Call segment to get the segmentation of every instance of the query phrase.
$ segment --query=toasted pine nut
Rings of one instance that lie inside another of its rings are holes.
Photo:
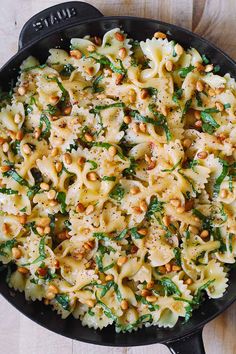
[[[181,213],[185,212],[185,208],[183,207],[178,207],[176,210],[178,214],[183,214]]]
[[[153,283],[155,282],[151,280],[151,281],[147,283],[146,288],[148,289],[152,289],[153,288],[155,283]]]
[[[207,230],[203,230],[200,235],[202,237],[200,238],[205,238],[209,236],[209,231]]]
[[[119,56],[122,60],[126,57],[127,53],[126,49],[124,48],[120,48],[118,54]]]
[[[44,182],[40,183],[40,188],[43,190],[48,191],[49,189],[49,184]]]
[[[105,277],[105,281],[108,281],[106,282],[111,281],[115,278],[114,277],[112,274],[109,274]]]
[[[20,96],[22,96],[26,94],[26,88],[22,86],[21,85],[18,89],[18,92]]]
[[[154,295],[149,295],[151,296],[147,296],[146,299],[148,302],[155,302],[157,299],[158,298]]]
[[[205,72],[211,72],[212,71],[214,67],[213,68],[213,64],[207,64],[205,67]]]
[[[181,56],[182,55],[184,51],[183,47],[179,44],[177,43],[174,48],[175,51],[178,56]]]
[[[81,156],[81,157],[78,158],[77,163],[77,164],[81,166],[82,165],[85,163],[86,159],[85,158]]]
[[[82,54],[79,50],[71,50],[70,52],[70,56],[76,59],[81,59],[83,55]]]
[[[64,156],[65,161],[69,166],[72,162],[72,158],[71,154],[67,153],[65,153]]]
[[[165,39],[167,37],[165,33],[161,32],[157,31],[159,32],[155,32],[154,35],[155,38]]]
[[[50,200],[48,203],[49,206],[53,207],[57,205],[58,204],[57,200]]]
[[[61,172],[61,171],[63,167],[62,163],[59,161],[57,161],[55,165],[55,168],[58,173]]]
[[[172,264],[168,263],[166,265],[165,263],[165,267],[167,272],[171,272],[171,265]]]
[[[92,250],[95,246],[95,242],[91,240],[89,241],[84,244],[84,248],[87,250]]]
[[[194,125],[195,125],[196,128],[201,128],[202,126],[202,121],[201,120],[197,120]]]
[[[189,148],[191,146],[192,142],[192,140],[187,138],[188,139],[184,139],[182,143],[182,144],[185,148]]]
[[[142,133],[146,133],[147,129],[147,127],[145,123],[141,122],[139,125],[139,129]]]
[[[140,209],[144,212],[146,212],[148,208],[148,206],[145,200],[142,200],[139,205]]]
[[[94,209],[95,209],[93,205],[89,205],[89,207],[88,205],[85,211],[85,214],[87,215],[91,215],[89,214],[93,213]]]
[[[172,265],[172,271],[177,272],[175,271],[180,271],[181,269],[181,267],[177,265]]]
[[[18,221],[19,219],[20,224],[24,225],[27,221],[27,215],[26,214],[18,216]]]
[[[6,141],[2,146],[3,152],[6,153],[9,151],[9,145]]]
[[[86,68],[85,69],[86,73],[91,76],[93,75],[94,71],[94,67],[88,67]]]
[[[148,90],[144,88],[141,90],[140,98],[141,96],[141,99],[146,99],[149,95]]]
[[[53,200],[56,196],[56,191],[52,189],[48,191],[47,196],[49,200]]]
[[[148,231],[149,230],[143,228],[141,229],[140,229],[137,231],[140,235],[145,236],[147,235]]]
[[[124,116],[123,121],[125,121],[123,122],[127,124],[131,123],[131,117],[129,116]]]
[[[129,305],[127,300],[122,300],[121,303],[121,309],[123,310],[127,310],[129,306]]]
[[[194,282],[193,281],[191,278],[187,278],[189,279],[186,279],[184,283],[188,285],[190,285]]]
[[[23,133],[20,129],[18,132],[17,130],[16,136],[16,140],[17,140],[21,141],[23,138]]]
[[[118,32],[117,31],[114,35],[117,40],[121,42],[123,42],[125,38],[125,37],[122,33]]]
[[[38,127],[36,127],[34,131],[34,135],[35,139],[38,139],[40,137],[42,130]]]
[[[73,107],[69,106],[65,108],[64,108],[63,112],[65,115],[69,115],[71,112],[72,108]]]
[[[23,152],[27,155],[29,155],[32,151],[29,145],[28,144],[24,144],[22,148]]]
[[[1,172],[4,173],[10,170],[10,166],[6,165],[2,165],[4,166],[1,166]]]
[[[141,291],[141,295],[144,297],[150,296],[151,294],[152,293],[148,290],[146,289],[144,289]]]
[[[205,70],[204,64],[203,66],[200,62],[196,62],[194,66],[196,67],[197,71],[202,72]]]
[[[94,36],[94,43],[99,46],[102,44],[102,41],[100,37],[96,36]]]
[[[198,80],[196,83],[196,89],[198,92],[202,92],[204,89],[204,83],[203,85],[202,81]]]
[[[87,302],[86,303],[89,308],[95,307],[94,306],[95,302],[93,301],[95,300],[89,299],[85,301]]]
[[[89,172],[87,175],[87,179],[90,181],[96,181],[98,178],[98,174],[97,176],[96,172]]]
[[[54,285],[52,284],[48,286],[48,290],[53,293],[56,294],[60,293],[59,292],[59,289]]]
[[[130,188],[130,193],[133,195],[135,195],[139,193],[140,191],[139,187],[135,186],[134,186]]]
[[[169,60],[165,63],[165,67],[168,72],[171,72],[173,69],[173,62]]]
[[[161,113],[166,117],[168,114],[168,108],[165,106],[161,106]]]
[[[142,214],[142,211],[140,207],[139,206],[135,206],[132,208],[136,215],[137,214]]]
[[[118,85],[120,84],[124,76],[121,74],[119,72],[116,76],[115,84]]]
[[[44,234],[49,234],[51,230],[50,226],[46,226],[44,229]]]
[[[118,266],[121,266],[127,262],[128,258],[127,256],[122,256],[118,258],[117,263]]]
[[[51,300],[55,298],[56,294],[52,292],[47,292],[45,297],[47,300]]]
[[[76,212],[81,213],[85,211],[85,208],[83,204],[82,203],[78,203],[76,207]]]
[[[84,136],[86,141],[88,142],[92,142],[94,140],[92,135],[88,133],[85,133]]]
[[[3,223],[2,228],[3,233],[6,235],[8,235],[10,232],[10,228],[9,224],[5,223]]]
[[[133,127],[133,131],[137,134],[140,132],[139,125],[138,123],[134,123]]]
[[[201,151],[197,153],[197,157],[200,159],[206,159],[208,155],[209,154],[205,151]]]
[[[22,255],[22,253],[20,249],[16,247],[13,247],[12,250],[12,255],[14,259],[19,259]]]
[[[55,105],[59,100],[60,99],[59,96],[50,96],[49,99],[49,103],[53,105]]]
[[[136,93],[134,89],[133,89],[129,90],[129,91],[128,95],[130,103],[135,103],[136,101]]]
[[[30,271],[26,268],[24,267],[19,267],[18,266],[17,271],[22,274],[26,274]]]
[[[39,235],[43,235],[44,233],[44,228],[40,226],[36,227],[36,229]]]
[[[215,97],[216,93],[214,89],[210,88],[208,91],[209,96],[213,97],[214,95]]]
[[[201,112],[197,110],[196,111],[195,109],[194,114],[195,119],[200,120],[201,118]]]

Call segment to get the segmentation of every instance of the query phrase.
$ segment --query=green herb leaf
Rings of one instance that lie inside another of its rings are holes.
[[[102,181],[116,181],[116,177],[114,176],[103,176],[102,179]]]
[[[73,65],[69,64],[66,64],[62,67],[64,68],[60,71],[60,75],[67,77],[69,77],[74,70],[76,69]]]
[[[9,195],[18,194],[18,191],[14,190],[10,188],[0,188],[0,193]]]
[[[181,99],[183,93],[183,89],[181,88],[180,88],[175,91],[174,92],[172,98],[173,101],[177,104],[179,104],[179,100]]]
[[[21,72],[26,72],[30,71],[34,69],[42,69],[46,67],[48,65],[44,64],[40,64],[42,65],[36,65],[29,67],[26,68],[21,70]]]
[[[204,53],[202,56],[202,59],[205,64],[209,64],[210,61],[209,60]]]
[[[0,244],[0,255],[3,256],[7,257],[12,248],[17,244],[17,241],[14,239],[10,240],[8,240]]]
[[[218,73],[219,72],[221,68],[220,69],[220,65],[216,65],[215,67],[214,65],[213,73]]]
[[[224,103],[224,109],[227,109],[231,107],[231,104],[230,103],[226,103],[225,105]]]
[[[70,300],[68,295],[64,294],[57,294],[55,298],[57,302],[61,305],[64,310],[69,311],[70,309]]]
[[[176,262],[177,265],[180,266],[182,265],[181,258],[181,251],[179,247],[175,247],[173,251],[175,256]]]
[[[157,89],[152,87],[149,87],[145,89],[148,91],[149,96],[153,96],[157,95],[158,91]]]
[[[65,192],[58,192],[57,195],[57,200],[61,205],[61,210],[62,214],[66,214],[66,196]]]
[[[97,168],[98,166],[98,165],[95,161],[91,160],[87,160],[85,161],[89,163],[93,166],[89,169],[92,170],[93,170]]]
[[[150,201],[147,212],[146,213],[146,218],[150,219],[155,213],[160,212],[158,213],[163,213],[163,209],[164,202],[159,201],[157,197],[155,196],[153,196]]]
[[[135,294],[135,297],[138,302],[140,302],[145,305],[148,305],[148,309],[152,312],[159,309],[159,305],[157,304],[153,304],[150,302],[146,300],[146,298],[139,295]]]
[[[159,280],[160,283],[164,288],[165,291],[168,297],[169,296],[176,294],[180,296],[181,296],[181,293],[179,289],[175,283],[169,278],[168,277],[164,277]]]
[[[138,231],[137,227],[134,227],[130,229],[131,237],[135,239],[141,239],[145,237],[145,235],[140,234]]]
[[[95,106],[92,110],[91,108],[89,112],[93,114],[96,114],[102,111],[103,110],[110,108],[116,107],[119,108],[124,108],[125,106],[126,105],[122,102],[118,102],[116,103],[107,105]]]
[[[184,68],[179,69],[179,71],[178,71],[181,78],[185,78],[187,75],[189,73],[194,70],[195,67],[192,65],[189,66]]]
[[[138,165],[136,161],[132,156],[130,159],[130,165],[129,167],[124,169],[122,173],[124,177],[125,176],[127,177],[130,176],[135,176],[136,174],[136,169]]]
[[[122,184],[117,184],[111,191],[109,194],[109,196],[110,198],[115,200],[119,202],[122,200],[125,194],[125,190],[124,189],[121,185]]]
[[[128,230],[127,228],[123,230],[115,239],[117,241],[119,241],[123,239],[123,237],[124,239],[127,234]]]
[[[196,92],[196,97],[197,105],[198,107],[202,107],[203,106],[203,102],[201,98],[201,96],[199,92]]]
[[[224,160],[223,159],[219,159],[220,164],[221,162],[222,167],[222,171],[220,175],[217,178],[214,185],[213,190],[213,194],[216,198],[218,196],[220,189],[221,184],[227,175],[229,171],[229,167],[228,163]]]
[[[15,169],[13,167],[8,171],[3,173],[3,176],[6,177],[12,177],[15,181],[19,183],[20,185],[29,187],[29,185],[27,181],[21,176],[17,173]]]
[[[180,158],[180,160],[170,169],[166,169],[160,170],[163,172],[171,172],[175,170],[181,163],[182,162],[182,158]]]
[[[93,237],[97,238],[99,240],[110,240],[110,237],[105,233],[100,232],[96,233],[93,233]]]
[[[42,131],[41,135],[41,137],[48,137],[50,134],[51,127],[51,123],[49,119],[45,113],[42,113],[40,117],[40,121],[39,128],[42,130],[43,126],[43,124],[44,122],[46,127],[44,131]]]
[[[97,76],[93,82],[92,87],[92,92],[94,93],[98,93],[104,91],[104,88],[99,86],[99,84],[103,78],[103,75],[99,75],[98,78]]]
[[[228,250],[227,249],[226,245],[221,234],[220,228],[215,228],[213,235],[214,240],[219,241],[220,243],[219,251],[222,253],[224,253]]]

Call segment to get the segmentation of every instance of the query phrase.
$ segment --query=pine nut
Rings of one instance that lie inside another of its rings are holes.
[[[62,163],[60,161],[56,162],[55,167],[55,168],[58,173],[61,172],[61,171],[63,167]]]
[[[21,258],[22,254],[21,250],[19,248],[15,247],[13,247],[12,250],[12,255],[14,259],[18,259]]]
[[[207,64],[205,67],[205,72],[207,72],[207,73],[212,71],[214,67],[213,68],[213,64]]]
[[[171,72],[173,69],[173,62],[169,60],[165,63],[165,67],[168,72]]]
[[[166,265],[165,263],[165,267],[167,272],[171,272],[171,265],[172,264],[168,263]]]
[[[198,80],[196,84],[196,89],[198,92],[202,92],[204,90],[204,86],[202,82],[203,81]]]
[[[188,148],[191,146],[192,142],[192,140],[187,138],[188,139],[184,139],[182,143],[183,147]]]
[[[197,121],[196,121],[194,125],[195,125],[196,128],[201,128],[202,126],[202,122],[203,121],[199,120]]]
[[[137,231],[140,235],[145,236],[147,235],[148,231],[149,230],[142,228],[144,229],[140,229]]]
[[[94,306],[95,302],[93,300],[89,299],[90,300],[86,300],[85,302],[89,308],[95,307]]]
[[[197,157],[200,159],[206,159],[208,155],[209,154],[205,151],[202,151],[197,153]]]
[[[142,123],[139,124],[139,129],[142,133],[146,133],[147,129],[147,128],[146,124],[142,122]]]
[[[98,174],[97,176],[96,172],[89,172],[87,175],[87,179],[90,181],[96,181],[98,178]]]
[[[111,281],[114,279],[114,276],[111,274],[110,274],[105,277],[105,281],[108,281],[106,282]]]
[[[44,229],[44,234],[49,234],[51,230],[50,226],[46,226]]]
[[[133,127],[133,131],[137,134],[141,131],[139,129],[139,124],[138,123],[134,123]]]
[[[9,151],[9,145],[6,141],[2,146],[3,152],[6,153]]]
[[[155,281],[151,281],[147,283],[146,288],[148,289],[152,289],[153,288],[155,283],[153,282]]]
[[[123,42],[125,38],[125,37],[122,33],[118,32],[117,31],[114,35],[117,40],[121,42]]]
[[[177,43],[174,48],[175,51],[178,56],[181,56],[182,55],[184,51],[183,47],[179,44]]]
[[[36,127],[34,131],[34,135],[35,139],[38,139],[40,137],[42,130],[38,127]]]
[[[168,227],[170,225],[170,221],[171,219],[169,215],[165,215],[162,219],[164,226]]]
[[[65,161],[68,165],[72,164],[72,157],[69,153],[65,153],[64,156]]]
[[[140,209],[144,212],[146,212],[148,208],[148,206],[145,200],[142,200],[139,205]]]
[[[27,215],[26,214],[18,216],[18,221],[19,219],[20,224],[24,225],[27,221]]]
[[[128,258],[127,256],[122,256],[118,258],[117,263],[118,266],[122,266],[123,265],[127,262]]]
[[[208,90],[208,94],[210,97],[214,97],[216,94],[215,90],[211,88]]]
[[[94,42],[97,46],[101,46],[102,42],[101,38],[97,36],[94,36]]]
[[[59,289],[54,285],[52,284],[48,286],[48,290],[53,293],[56,294],[60,293],[59,292]]]
[[[43,190],[48,191],[49,189],[49,184],[44,182],[40,183],[40,188]]]
[[[56,191],[52,189],[48,191],[47,196],[49,200],[53,200],[56,196]]]
[[[92,142],[94,140],[92,135],[88,133],[85,133],[84,136],[86,141],[88,142]]]
[[[80,166],[84,164],[86,160],[84,157],[79,157],[77,161],[77,164]]]
[[[158,298],[154,295],[149,295],[151,296],[147,296],[146,299],[148,302],[152,302],[151,303],[156,301],[157,299]]]
[[[95,245],[94,241],[89,241],[84,244],[84,248],[87,250],[92,250],[95,246]]]
[[[94,71],[94,67],[88,67],[86,68],[85,69],[86,73],[91,76],[93,75]]]
[[[123,310],[127,310],[129,306],[129,305],[127,300],[122,300],[121,303],[121,309]]]
[[[26,268],[24,267],[19,267],[18,266],[17,271],[22,274],[26,274],[30,271]]]
[[[22,148],[23,152],[27,155],[29,155],[32,151],[29,145],[28,144],[24,144]]]
[[[76,207],[76,212],[81,213],[85,211],[85,208],[83,204],[82,203],[78,203]]]
[[[191,285],[193,282],[194,281],[190,278],[187,279],[187,281],[186,279],[184,283],[188,285]]]
[[[177,265],[172,265],[172,271],[176,272],[174,271],[180,271],[181,269],[181,267]]]
[[[51,156],[54,157],[58,155],[58,148],[56,147],[52,149],[51,152]]]
[[[17,125],[18,124],[21,122],[21,118],[22,118],[20,114],[16,113],[14,117],[14,121]]]
[[[124,116],[123,120],[125,124],[127,124],[131,123],[131,117],[129,116]]]
[[[130,193],[133,195],[135,195],[139,193],[140,191],[139,187],[135,186],[133,186],[132,188],[131,186]]]
[[[83,55],[82,54],[79,50],[71,50],[70,52],[70,56],[76,59],[81,59]]]
[[[126,49],[124,48],[120,48],[118,54],[119,56],[122,60],[126,57],[127,53]]]
[[[52,292],[47,292],[45,297],[46,297],[47,300],[51,300],[55,298],[56,294]]]
[[[17,130],[16,136],[16,140],[21,141],[23,138],[23,133],[20,129],[18,132]]]
[[[6,235],[8,235],[10,232],[10,227],[7,223],[3,223],[2,228],[3,233]]]
[[[21,86],[18,88],[18,92],[20,96],[22,96],[26,94],[26,91],[25,87]]]
[[[94,209],[95,209],[93,205],[88,205],[90,206],[87,206],[85,213],[87,215],[91,215],[89,214],[93,213]]]
[[[194,111],[194,116],[196,120],[200,120],[201,118],[201,112],[197,110]]]
[[[129,91],[128,95],[129,99],[130,104],[131,103],[135,103],[136,101],[136,93],[134,89],[132,89],[130,90]]]
[[[56,200],[50,200],[48,203],[49,206],[53,207],[59,204],[58,203]]]
[[[183,207],[178,207],[176,210],[178,214],[181,214],[185,212],[185,208]]]
[[[124,76],[121,74],[119,72],[116,76],[115,84],[117,85],[121,84],[121,82]]]
[[[65,115],[69,115],[71,112],[72,108],[73,107],[69,106],[65,108],[64,108],[63,112]]]
[[[209,231],[207,230],[203,230],[200,235],[202,237],[200,238],[205,238],[209,236]]]
[[[37,227],[36,228],[36,229],[39,235],[43,235],[44,234],[44,230],[43,227],[39,226]]]
[[[146,289],[144,289],[141,291],[141,295],[144,297],[150,296],[151,294],[152,293],[148,290]]]
[[[9,171],[10,170],[10,166],[4,165],[2,166],[1,167],[1,172],[4,173]]]
[[[53,105],[57,104],[57,103],[59,100],[60,99],[59,96],[50,96],[49,99],[49,103]]]
[[[141,99],[146,99],[149,95],[148,90],[144,88],[144,89],[141,90],[141,94],[140,95]]]
[[[155,38],[164,39],[167,37],[165,33],[161,32],[157,31],[159,32],[155,32],[154,35]]]

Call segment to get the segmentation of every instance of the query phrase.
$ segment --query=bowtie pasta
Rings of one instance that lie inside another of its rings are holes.
[[[32,55],[22,63],[16,87],[8,94],[1,93],[0,132],[0,155],[1,161],[0,178],[0,260],[8,270],[8,282],[10,287],[25,293],[26,299],[42,300],[64,318],[71,314],[85,325],[99,330],[114,323],[117,332],[131,331],[146,326],[174,327],[180,316],[186,322],[205,297],[220,298],[226,290],[230,266],[235,263],[236,243],[235,200],[236,196],[236,84],[229,74],[219,76],[219,65],[213,66],[205,55],[201,56],[195,48],[185,50],[161,32],[155,33],[152,39],[140,42],[128,38],[118,27],[104,34],[103,40],[98,37],[72,38],[70,51],[51,49],[46,64],[41,64]]]

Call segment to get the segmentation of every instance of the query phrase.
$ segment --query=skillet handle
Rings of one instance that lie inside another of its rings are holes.
[[[29,19],[25,24],[22,29],[20,33],[19,40],[19,50],[34,40],[38,40],[43,37],[52,32],[63,30],[64,28],[72,25],[77,24],[81,21],[90,19],[94,18],[103,17],[102,13],[90,4],[78,1],[70,1],[53,6],[46,9],[40,12]]]
[[[166,346],[171,350],[169,351],[173,354],[205,354],[205,351],[202,336],[202,328],[190,336],[189,337],[185,337],[176,341],[166,343]]]

